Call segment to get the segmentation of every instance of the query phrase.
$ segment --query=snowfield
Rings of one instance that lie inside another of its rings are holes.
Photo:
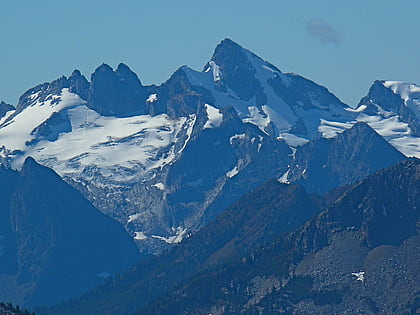
[[[103,176],[115,182],[125,182],[150,176],[151,172],[173,162],[179,152],[175,152],[175,145],[181,132],[190,132],[195,120],[194,116],[173,119],[164,114],[152,117],[148,115],[136,116],[124,118],[110,117],[104,117],[84,105],[84,101],[74,94],[69,93],[67,89],[63,89],[62,94],[57,96],[52,96],[50,100],[42,103],[36,101],[10,120],[0,126],[0,142],[11,151],[17,150],[21,151],[13,161],[13,168],[20,168],[25,158],[31,156],[44,165],[53,168],[59,175],[78,178],[86,167],[97,167]],[[40,138],[32,144],[28,142],[34,139],[34,130],[42,124],[46,124],[53,113],[59,113],[63,120],[68,121],[71,127],[71,131],[59,133],[58,139],[52,141]],[[127,170],[135,170],[127,178]],[[55,105],[51,104],[52,100],[59,100]]]

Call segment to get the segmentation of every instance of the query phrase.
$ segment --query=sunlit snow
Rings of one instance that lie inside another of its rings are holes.
[[[249,107],[248,108],[249,116],[248,118],[244,118],[243,121],[247,123],[251,123],[259,127],[262,131],[266,133],[265,129],[268,125],[270,122],[270,120],[268,116],[265,112],[261,112],[256,106],[251,106]]]
[[[238,174],[239,172],[238,166],[235,166],[233,169],[226,173],[226,176],[229,178],[231,178]]]
[[[63,89],[62,94],[44,102],[39,102],[35,96],[32,104],[0,127],[0,142],[9,150],[19,150],[23,153],[15,157],[12,165],[15,169],[20,167],[27,156],[32,156],[40,163],[52,168],[62,176],[68,176],[76,180],[82,173],[86,167],[95,167],[105,177],[111,178],[115,182],[126,182],[143,177],[154,169],[159,169],[173,162],[177,153],[182,151],[190,137],[195,120],[195,114],[188,117],[171,118],[164,114],[155,116],[145,115],[121,118],[117,117],[104,117],[84,105],[84,101],[67,89]],[[55,112],[60,112],[61,116],[68,120],[72,131],[61,133],[56,141],[40,140],[29,146],[29,141],[35,137],[33,130],[47,120]],[[182,148],[175,151],[176,142],[181,132],[186,133],[187,137]],[[52,105],[53,99],[60,101]]]
[[[367,107],[367,105],[362,105],[354,109],[350,108],[345,108],[345,110],[349,112],[356,113],[363,112]]]
[[[204,129],[211,128],[215,128],[220,126],[223,120],[223,114],[220,113],[219,109],[207,104],[205,104],[206,111],[207,113],[208,119],[204,126]]]
[[[419,121],[420,119],[420,86],[410,83],[403,82],[397,81],[386,81],[382,84],[386,87],[391,89],[395,94],[399,94],[404,101],[406,106],[412,110],[416,116]]]
[[[309,142],[309,140],[302,137],[299,137],[293,134],[289,133],[283,133],[279,135],[278,139],[282,139],[283,140],[290,146],[295,147],[300,146],[308,142]]]
[[[324,138],[333,138],[337,136],[337,133],[341,133],[347,129],[351,128],[352,126],[355,122],[349,122],[345,123],[333,121],[329,121],[321,118],[320,123],[318,129]]]
[[[176,234],[172,236],[166,237],[154,235],[152,235],[152,238],[158,239],[163,241],[169,244],[174,244],[179,243],[185,238],[188,236],[187,230],[186,228],[178,227],[176,230]]]
[[[0,127],[9,117],[10,116],[16,111],[14,110],[9,110],[11,111],[7,111],[4,116],[0,119]]]
[[[246,136],[243,132],[243,134],[236,134],[230,137],[230,141],[229,139],[231,146],[237,139],[239,140],[243,140],[247,137]],[[255,142],[255,138],[253,138],[254,140]]]
[[[50,117],[54,112],[58,112],[64,109],[68,109],[81,104],[86,103],[78,95],[71,93],[66,87],[62,91],[61,95],[52,95],[44,102],[39,102],[35,96],[33,103],[10,120],[0,125],[0,143],[10,150],[20,150],[24,151],[26,148],[26,143],[35,137],[31,134],[33,130]],[[58,99],[60,99],[59,103],[54,102]]]
[[[290,170],[290,169],[286,171],[278,180],[279,183],[287,184],[291,184],[290,183],[288,179],[288,177]]]
[[[131,215],[130,214],[128,221],[127,219],[127,224],[136,220],[142,215],[138,213],[137,214]]]
[[[351,273],[351,275],[356,277],[356,281],[359,281],[364,282],[365,276],[365,272],[363,271],[359,271],[361,272],[355,272]]]
[[[135,232],[135,236],[134,239],[137,240],[144,240],[148,238],[143,232]]]
[[[152,94],[147,98],[146,102],[151,103],[155,102],[156,100],[157,102],[158,97],[157,99],[157,94]]]
[[[209,64],[212,70],[213,76],[214,83],[215,82],[217,82],[221,80],[221,75],[220,68],[214,61],[210,61]]]
[[[158,183],[157,183],[153,185],[152,186],[152,187],[156,187],[158,189],[163,191],[165,188],[164,184],[160,182]]]

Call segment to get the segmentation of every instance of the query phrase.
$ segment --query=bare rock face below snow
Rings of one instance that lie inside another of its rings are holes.
[[[280,181],[285,182],[294,182],[302,184],[308,192],[315,193],[322,195],[335,188],[353,183],[379,170],[393,165],[407,158],[389,144],[386,140],[379,135],[366,123],[357,123],[349,129],[338,135],[334,138],[328,139],[324,138],[307,143],[297,148],[293,158],[290,168],[284,175]]]

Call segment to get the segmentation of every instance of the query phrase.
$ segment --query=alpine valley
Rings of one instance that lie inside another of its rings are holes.
[[[77,69],[69,76],[31,88],[20,97],[16,106],[0,102],[0,218],[0,301],[32,307],[42,305],[41,314],[240,314],[269,314],[279,312],[286,314],[402,314],[420,311],[420,284],[419,231],[420,85],[396,81],[375,81],[357,106],[351,107],[343,103],[326,88],[296,74],[286,73],[229,39],[225,39],[216,48],[209,62],[199,72],[183,65],[162,85],[145,86],[128,66],[120,64],[115,70],[103,63],[87,80]],[[72,297],[76,300],[50,307]]]

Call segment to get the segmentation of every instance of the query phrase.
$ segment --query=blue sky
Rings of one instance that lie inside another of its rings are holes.
[[[103,62],[115,67],[122,61],[137,73],[144,84],[161,84],[180,66],[186,64],[195,69],[201,69],[211,56],[215,47],[223,38],[228,37],[272,63],[285,72],[295,72],[325,86],[346,103],[353,106],[366,94],[369,87],[375,79],[401,80],[420,84],[420,0],[383,1],[375,0],[332,1],[232,0],[194,1],[190,0],[118,1],[75,0],[71,1],[43,0],[0,1],[0,99],[15,105],[20,95],[32,86],[71,73],[73,69],[79,69],[89,78],[94,69]]]

